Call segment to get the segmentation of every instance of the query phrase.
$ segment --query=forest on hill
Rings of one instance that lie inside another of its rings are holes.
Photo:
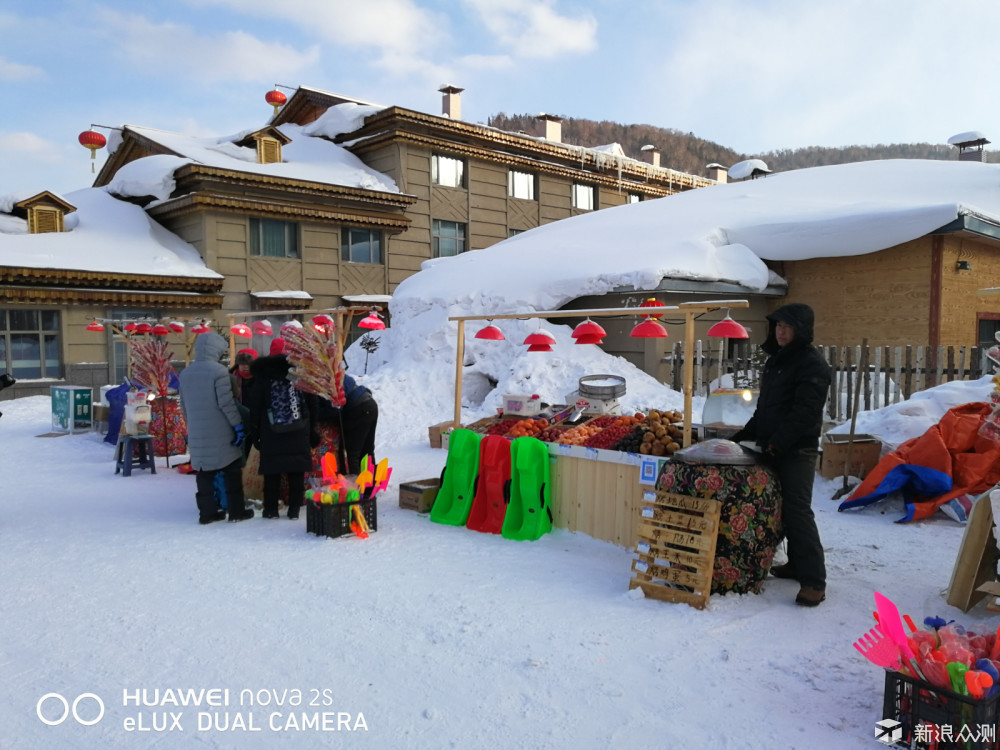
[[[957,148],[942,144],[918,143],[914,144],[858,145],[837,148],[814,146],[796,149],[784,149],[756,154],[743,154],[690,133],[645,124],[633,125],[567,117],[562,120],[562,142],[578,146],[593,147],[618,142],[629,157],[640,158],[640,147],[649,144],[661,149],[661,166],[692,174],[706,176],[705,166],[714,162],[727,167],[749,158],[761,159],[775,172],[818,166],[883,159],[915,159],[958,160]],[[498,113],[489,118],[487,124],[502,130],[535,134],[538,127],[535,114],[509,115]],[[986,150],[986,162],[1000,162],[1000,151]]]

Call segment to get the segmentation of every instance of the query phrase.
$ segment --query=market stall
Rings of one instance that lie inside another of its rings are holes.
[[[639,513],[644,491],[652,488],[660,469],[670,452],[667,442],[662,451],[642,450],[642,436],[652,433],[652,441],[672,440],[677,449],[692,444],[693,353],[695,334],[695,320],[704,314],[720,310],[749,307],[747,300],[721,300],[652,308],[656,316],[683,321],[685,329],[684,412],[669,413],[669,417],[651,412],[613,443],[600,439],[597,432],[580,440],[566,438],[567,431],[579,427],[606,429],[620,426],[612,415],[578,415],[575,423],[562,419],[552,430],[565,429],[560,435],[547,435],[552,467],[551,472],[553,525],[628,547],[635,547]],[[507,319],[557,318],[650,317],[651,307],[546,311],[524,314],[457,316],[449,319],[458,323],[455,396],[454,427],[460,427],[465,325],[467,321],[493,321]],[[492,418],[467,426],[484,434],[506,434],[514,428],[514,423],[502,424],[504,418]],[[543,432],[540,422],[547,414],[537,415],[539,436]],[[626,439],[630,432],[633,441],[630,448]],[[535,420],[515,419],[512,422],[530,422]]]

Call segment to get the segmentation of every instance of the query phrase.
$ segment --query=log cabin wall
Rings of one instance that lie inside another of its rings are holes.
[[[941,255],[940,345],[974,346],[983,343],[978,340],[978,316],[995,317],[1000,311],[1000,297],[980,296],[977,291],[982,288],[1000,286],[1000,249],[991,244],[957,234],[943,236]],[[959,270],[957,266],[961,260],[972,266],[969,270]]]
[[[866,336],[872,346],[930,345],[930,312],[932,300],[932,238],[925,237],[881,251],[858,256],[822,258],[784,262],[782,272],[788,282],[787,298],[769,300],[769,312],[789,302],[806,302],[816,313],[815,343],[836,346],[858,345]]]

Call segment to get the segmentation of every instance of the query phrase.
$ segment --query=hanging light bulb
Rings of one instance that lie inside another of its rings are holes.
[[[650,315],[650,319],[645,320],[634,327],[630,333],[630,337],[655,338],[663,338],[668,337],[668,333],[664,326],[655,320]]]
[[[490,321],[488,321],[489,324],[481,329],[475,334],[475,338],[480,339],[501,341],[506,339],[502,331]]]
[[[358,324],[358,327],[373,330],[382,330],[386,328],[376,310],[371,310],[367,317],[363,318]]]
[[[720,321],[716,323],[707,331],[708,337],[749,339],[749,334],[746,328],[731,318],[727,310],[726,316]]]
[[[105,331],[104,325],[96,319],[95,319],[85,327],[87,331],[97,332],[101,332]]]
[[[253,334],[269,336],[273,335],[273,328],[271,323],[266,319],[261,319],[253,322],[251,326]]]
[[[251,338],[253,334],[252,329],[244,322],[243,322],[232,325],[230,331],[235,335],[244,338]]]

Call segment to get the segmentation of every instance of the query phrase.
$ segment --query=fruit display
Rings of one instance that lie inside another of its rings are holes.
[[[509,419],[502,419],[488,426],[485,430],[485,435],[506,435],[520,420],[507,418]]]
[[[629,437],[634,439],[635,434],[641,432],[641,436],[637,452],[644,455],[665,456],[671,455],[682,447],[681,442],[684,430],[676,424],[683,420],[683,413],[675,411],[665,411],[651,410],[641,425],[635,429],[635,433]],[[617,448],[621,450],[631,450],[628,448]]]
[[[611,450],[638,425],[642,423],[644,419],[643,415],[638,414],[634,416],[628,415],[613,418],[611,422],[598,433],[585,441],[583,446]]]
[[[548,442],[550,443],[557,442],[560,436],[571,428],[568,426],[560,426],[556,425],[547,427],[540,432],[537,437],[544,442]]]
[[[534,419],[525,419],[517,421],[515,425],[504,435],[511,438],[526,437],[537,437],[548,424],[548,420],[543,418],[538,418]]]

